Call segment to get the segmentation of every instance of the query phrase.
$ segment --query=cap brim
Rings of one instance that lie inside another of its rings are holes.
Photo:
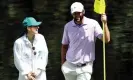
[[[82,10],[80,9],[76,9],[72,11],[72,15],[74,12],[82,12]]]
[[[43,22],[37,22],[32,25],[33,26],[38,26]]]
[[[34,25],[36,26],[39,26],[42,22],[38,22]]]

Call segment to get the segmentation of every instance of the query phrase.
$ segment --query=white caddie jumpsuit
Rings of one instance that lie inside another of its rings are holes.
[[[14,53],[14,63],[19,72],[19,76],[18,80],[28,80],[27,76],[25,75],[32,71],[33,72],[37,75],[36,80],[46,80],[46,67],[48,59],[48,53],[47,44],[46,44],[44,36],[40,34],[36,34],[32,45],[31,43],[26,36],[26,35],[23,36],[19,38],[15,41],[13,49]]]

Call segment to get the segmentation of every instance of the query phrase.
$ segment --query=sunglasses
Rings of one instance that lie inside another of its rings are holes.
[[[34,55],[36,55],[35,48],[36,47],[32,47],[32,48]]]

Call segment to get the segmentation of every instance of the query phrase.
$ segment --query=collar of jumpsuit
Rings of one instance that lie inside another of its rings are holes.
[[[35,48],[35,46],[33,45],[35,45],[37,41],[36,36],[38,34],[35,34],[34,38],[33,43],[31,43],[26,35],[26,33],[23,37],[24,40],[26,44],[27,45],[31,47],[33,51],[34,55],[36,55]]]
[[[37,35],[36,33],[34,37],[33,43],[31,43],[26,35],[26,33],[23,38],[26,44],[31,44],[32,45],[36,43],[37,41],[36,37]]]

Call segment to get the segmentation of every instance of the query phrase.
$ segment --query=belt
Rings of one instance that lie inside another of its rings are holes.
[[[82,67],[87,65],[87,63],[83,63],[85,64],[81,64],[75,65],[78,67]]]

